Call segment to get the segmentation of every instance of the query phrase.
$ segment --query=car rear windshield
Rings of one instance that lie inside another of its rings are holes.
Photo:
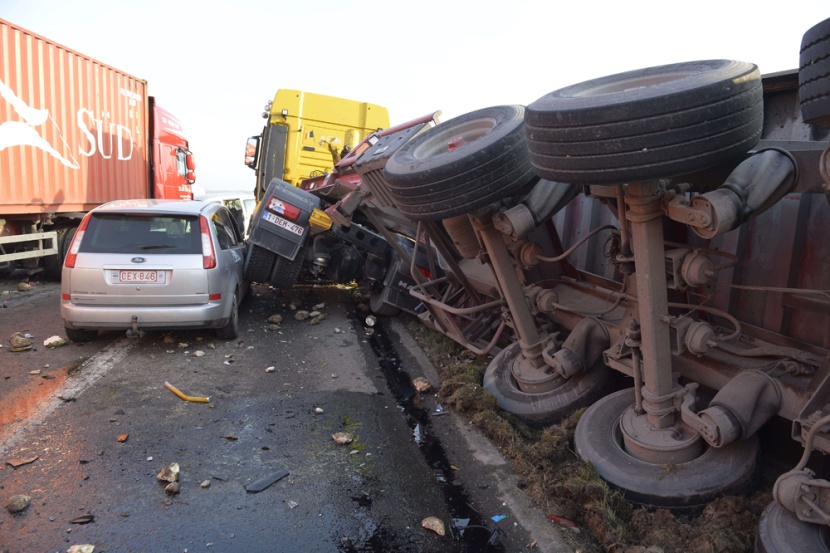
[[[202,254],[200,227],[198,216],[172,215],[93,214],[89,222],[79,251],[91,253],[136,253],[141,252],[159,254]]]

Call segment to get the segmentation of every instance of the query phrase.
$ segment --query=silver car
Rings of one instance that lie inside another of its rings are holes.
[[[214,202],[151,200],[121,200],[105,204],[89,212],[83,220],[67,253],[62,271],[61,290],[61,314],[68,338],[73,341],[89,341],[102,329],[123,329],[136,334],[142,329],[215,329],[220,339],[235,339],[238,333],[238,308],[248,289],[248,282],[243,278],[246,250],[241,231],[226,207]]]

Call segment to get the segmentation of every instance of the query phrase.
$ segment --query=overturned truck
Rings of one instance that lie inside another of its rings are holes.
[[[328,174],[302,183],[298,190],[274,179],[255,213],[252,248],[259,250],[254,272],[287,288],[305,270],[367,282],[375,311],[388,315],[402,308],[477,354],[494,353],[483,382],[502,408],[533,425],[548,425],[585,406],[574,436],[577,453],[632,502],[691,512],[722,494],[747,492],[754,483],[762,453],[759,434],[771,425],[785,426],[802,459],[775,481],[774,501],[762,515],[755,549],[765,552],[830,551],[830,483],[820,456],[830,449],[830,18],[804,33],[799,70],[762,76],[754,64],[715,59],[648,68],[586,81],[550,93],[527,106],[494,106],[439,123],[435,114],[369,136]],[[292,246],[281,245],[277,228],[294,232]],[[286,227],[286,211],[296,214]]]

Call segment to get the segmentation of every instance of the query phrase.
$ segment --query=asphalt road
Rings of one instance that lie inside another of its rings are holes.
[[[301,286],[284,295],[258,285],[242,305],[240,339],[224,343],[207,331],[148,332],[138,340],[108,332],[91,344],[44,348],[44,339],[63,334],[59,317],[57,284],[39,283],[29,292],[16,292],[17,279],[0,282],[4,308],[0,308],[0,451],[0,495],[4,502],[19,494],[30,496],[31,504],[21,513],[0,512],[0,552],[18,553],[65,551],[72,545],[93,544],[96,552],[211,552],[338,551],[342,552],[573,551],[555,528],[527,504],[499,453],[453,413],[437,414],[435,396],[415,393],[410,380],[421,375],[438,385],[436,372],[397,321],[383,321],[369,331],[349,288]],[[170,495],[156,475],[171,462],[180,466],[180,493]],[[16,331],[32,335],[34,348],[13,353],[6,339]],[[326,316],[317,324],[293,318],[297,311],[316,308]],[[447,527],[444,537],[422,527],[422,520],[434,515]],[[257,480],[288,474],[256,494],[245,490]],[[207,403],[183,401],[164,385],[168,382],[187,395],[210,397]],[[355,437],[351,444],[337,445],[331,435],[343,431]],[[278,313],[285,317],[278,330],[269,330],[267,317]]]

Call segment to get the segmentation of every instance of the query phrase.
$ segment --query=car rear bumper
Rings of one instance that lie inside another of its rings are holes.
[[[148,329],[191,328],[219,328],[225,326],[228,322],[230,315],[222,313],[223,305],[217,301],[201,305],[181,306],[148,307],[84,306],[73,304],[65,299],[61,304],[61,315],[66,328],[95,330],[114,329],[128,329],[132,327],[133,317],[136,317],[138,328]]]

